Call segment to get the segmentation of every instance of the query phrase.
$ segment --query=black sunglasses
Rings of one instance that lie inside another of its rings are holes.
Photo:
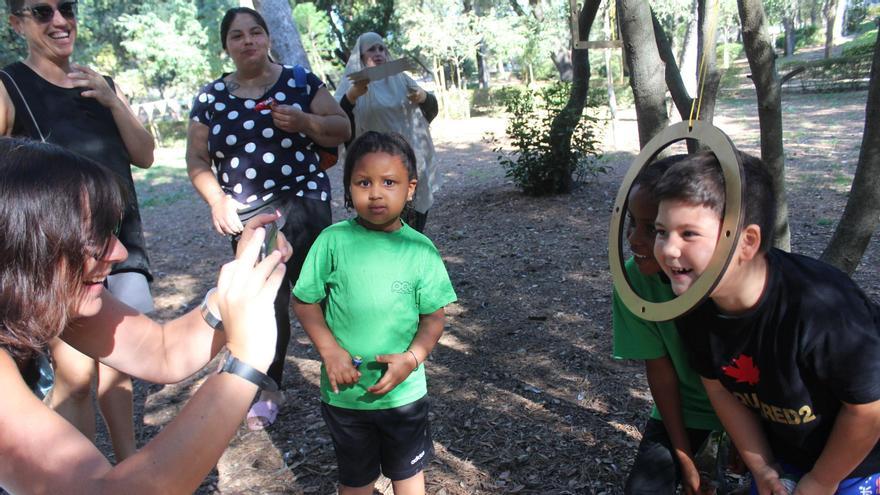
[[[18,16],[23,16],[28,11],[35,21],[43,24],[48,23],[53,19],[56,8],[46,4],[40,4],[28,7],[24,7],[14,14]],[[78,8],[76,0],[58,4],[57,10],[65,19],[72,20],[76,18]]]

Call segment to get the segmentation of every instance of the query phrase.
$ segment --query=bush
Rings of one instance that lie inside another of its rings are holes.
[[[566,192],[572,178],[579,181],[606,171],[598,162],[597,144],[595,138],[596,127],[595,119],[582,114],[573,132],[569,150],[554,150],[551,144],[551,127],[553,120],[566,105],[571,83],[557,82],[538,90],[509,87],[499,94],[503,98],[507,112],[511,115],[506,131],[514,146],[513,157],[503,153],[500,147],[493,150],[499,153],[497,159],[506,170],[506,176],[512,179],[515,185],[530,195],[542,195]]]
[[[843,45],[842,50],[842,56],[847,57],[872,55],[876,42],[878,31],[876,28],[874,30],[863,33],[853,40]]]
[[[805,47],[821,44],[824,42],[824,32],[820,32],[819,26],[814,25],[809,25],[795,29],[794,33],[795,39],[795,51]],[[783,33],[776,37],[775,46],[779,49],[783,49],[785,41],[785,34]]]

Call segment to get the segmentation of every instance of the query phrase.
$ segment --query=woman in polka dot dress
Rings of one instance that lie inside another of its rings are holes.
[[[190,117],[186,157],[189,176],[196,190],[211,207],[212,223],[219,234],[231,236],[234,246],[246,220],[261,211],[281,211],[280,228],[295,250],[287,265],[287,272],[275,302],[275,314],[279,332],[275,358],[268,374],[281,386],[284,359],[290,336],[289,311],[290,288],[296,281],[306,254],[317,235],[331,223],[329,178],[319,166],[320,161],[316,145],[334,147],[350,137],[350,127],[347,117],[319,79],[304,69],[278,65],[269,58],[270,38],[266,23],[258,12],[247,8],[229,9],[221,22],[221,43],[237,69],[206,85],[195,97]],[[263,392],[248,414],[248,427],[260,430],[274,422],[283,399],[282,392]]]

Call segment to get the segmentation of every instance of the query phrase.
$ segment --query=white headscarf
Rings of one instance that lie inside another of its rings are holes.
[[[366,93],[356,100],[353,112],[357,136],[367,131],[396,132],[402,135],[412,147],[417,159],[418,185],[412,206],[419,212],[426,213],[433,203],[433,193],[439,189],[441,178],[432,164],[434,153],[434,148],[428,124],[418,105],[410,102],[408,98],[408,88],[419,85],[404,72],[381,80],[370,82]],[[352,84],[348,76],[365,68],[361,56],[367,49],[378,44],[384,44],[382,37],[375,33],[369,32],[361,35],[354,46],[334,97],[340,101]]]

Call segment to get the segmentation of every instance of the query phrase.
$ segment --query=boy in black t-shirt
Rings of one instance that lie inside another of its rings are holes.
[[[753,475],[753,494],[788,494],[781,478],[798,480],[796,494],[880,494],[880,445],[880,306],[868,299],[846,274],[823,262],[770,248],[774,217],[772,182],[759,159],[742,154],[744,224],[730,264],[707,301],[676,322],[695,369],[701,374],[707,393],[717,413]],[[683,294],[707,267],[717,243],[725,204],[724,176],[714,154],[699,153],[669,168],[654,190],[660,202],[656,225],[655,257],[668,277],[676,294]]]

